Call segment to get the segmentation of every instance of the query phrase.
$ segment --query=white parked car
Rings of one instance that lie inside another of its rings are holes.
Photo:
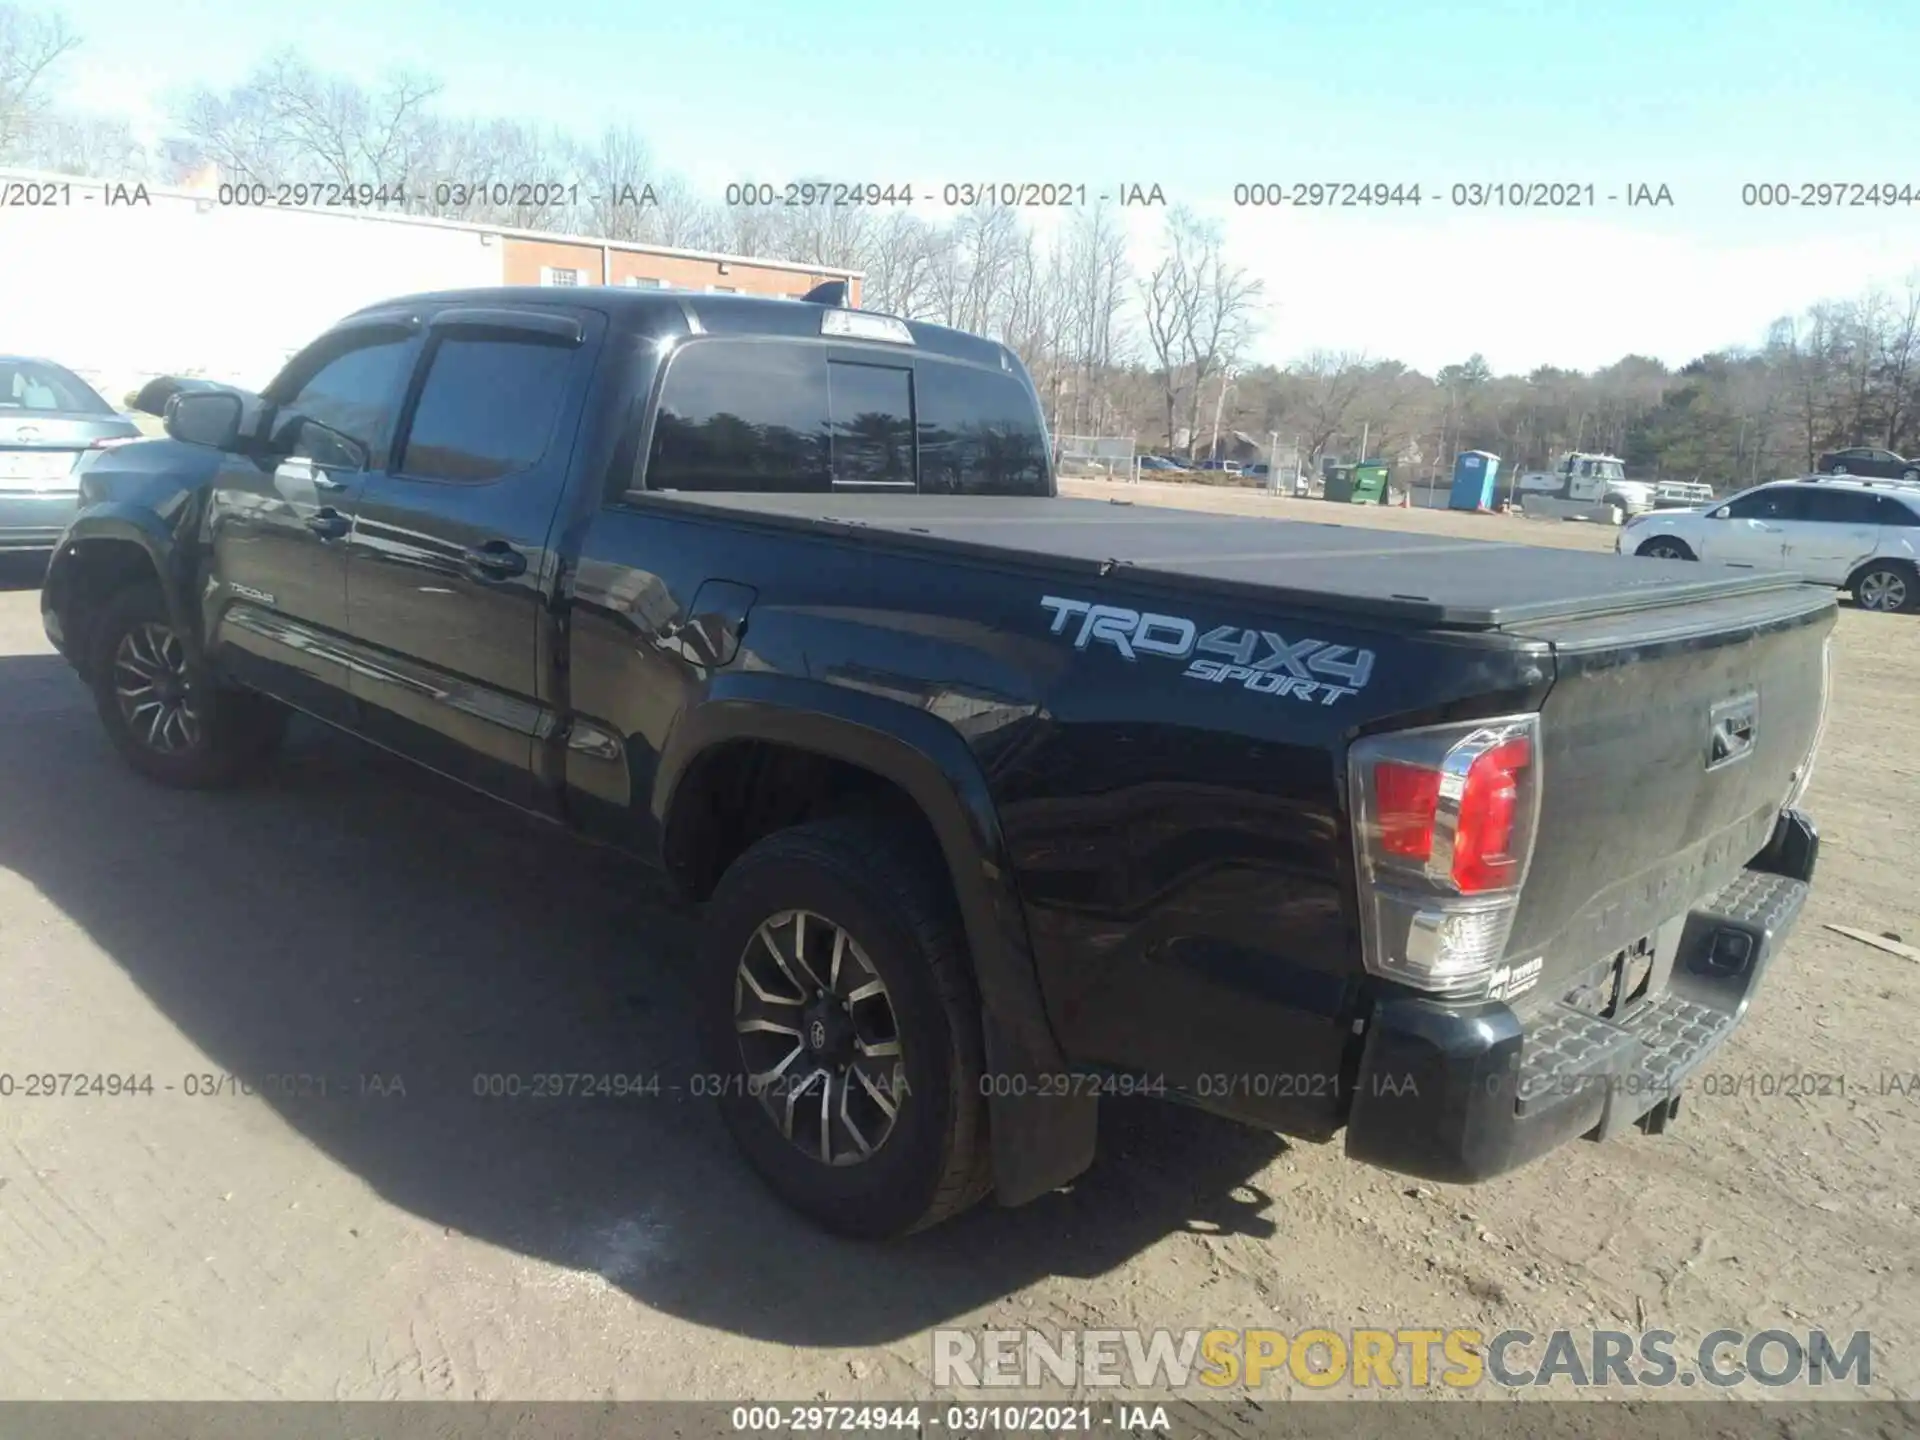
[[[1863,609],[1887,612],[1920,609],[1920,488],[1900,483],[1818,478],[1772,482],[1744,491],[1716,505],[1652,512],[1629,520],[1615,541],[1618,553],[1659,558],[1714,561],[1742,567],[1795,571],[1808,580],[1848,590]]]

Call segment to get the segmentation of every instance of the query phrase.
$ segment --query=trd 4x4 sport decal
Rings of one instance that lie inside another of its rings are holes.
[[[1329,705],[1367,686],[1375,660],[1374,651],[1312,639],[1289,641],[1274,632],[1223,624],[1201,635],[1191,619],[1048,595],[1040,602],[1052,615],[1051,634],[1062,635],[1078,620],[1072,644],[1084,652],[1094,641],[1112,646],[1127,661],[1136,661],[1143,655],[1188,662],[1183,677],[1218,684],[1236,684],[1253,693],[1290,696]]]

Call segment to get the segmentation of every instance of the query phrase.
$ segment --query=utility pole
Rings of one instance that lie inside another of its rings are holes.
[[[1212,439],[1208,459],[1219,461],[1218,442],[1225,396],[1237,377],[1237,371],[1229,366],[1222,373],[1222,385],[1216,401],[1216,410],[1213,422]]]

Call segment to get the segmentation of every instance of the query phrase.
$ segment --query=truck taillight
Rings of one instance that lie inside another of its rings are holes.
[[[1377,818],[1380,848],[1388,855],[1425,862],[1430,857],[1440,781],[1439,772],[1393,761],[1382,761],[1374,767],[1375,793],[1379,807]]]
[[[1521,861],[1512,848],[1519,816],[1521,790],[1532,760],[1532,741],[1522,734],[1481,753],[1470,766],[1461,800],[1452,858],[1452,879],[1464,893],[1480,893],[1502,889],[1510,883]]]
[[[1528,715],[1365,737],[1350,750],[1349,767],[1365,964],[1371,972],[1433,993],[1462,998],[1484,993],[1504,951],[1531,854],[1539,806],[1538,715]]]

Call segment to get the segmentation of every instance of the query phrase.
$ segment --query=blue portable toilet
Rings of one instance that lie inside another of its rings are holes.
[[[1487,510],[1492,508],[1495,480],[1500,460],[1497,455],[1480,451],[1465,451],[1457,455],[1450,493],[1449,508],[1456,510]]]

